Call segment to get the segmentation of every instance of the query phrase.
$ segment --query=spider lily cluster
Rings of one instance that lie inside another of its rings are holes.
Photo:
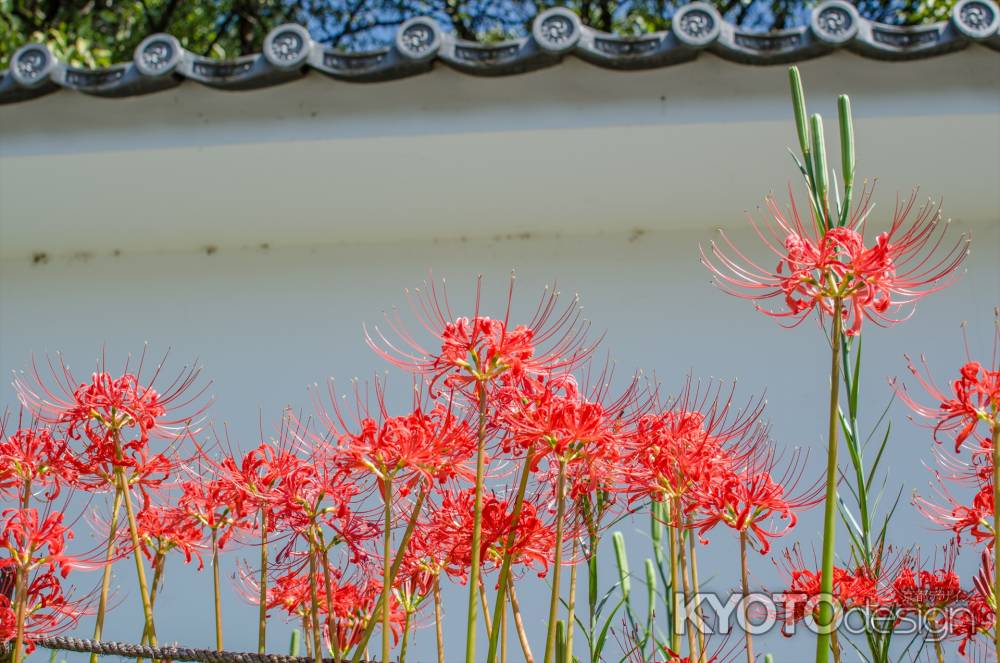
[[[344,394],[334,382],[311,389],[305,413],[285,411],[272,434],[245,451],[217,432],[206,417],[210,403],[200,369],[184,369],[170,382],[143,358],[114,372],[102,362],[89,379],[79,379],[58,359],[16,376],[14,386],[23,409],[5,420],[0,442],[0,492],[11,505],[0,514],[0,642],[9,641],[16,663],[43,637],[90,625],[99,640],[110,610],[111,569],[132,564],[144,621],[140,642],[157,645],[156,600],[165,585],[166,558],[178,555],[198,570],[211,569],[217,649],[223,649],[220,555],[237,556],[236,589],[258,609],[258,651],[268,652],[268,621],[282,615],[302,630],[308,656],[355,662],[376,650],[383,661],[404,660],[416,628],[434,628],[438,660],[619,661],[704,663],[756,658],[751,633],[720,642],[705,634],[713,616],[701,610],[703,547],[727,535],[738,543],[738,594],[752,594],[752,561],[770,556],[787,580],[784,622],[813,621],[818,625],[817,662],[845,656],[832,608],[862,609],[878,623],[855,648],[870,661],[893,661],[892,626],[911,614],[927,619],[944,638],[931,641],[939,661],[950,639],[962,654],[996,656],[997,475],[1000,422],[1000,368],[995,347],[990,369],[971,359],[946,389],[910,365],[930,403],[926,405],[895,380],[894,389],[933,429],[933,439],[951,438],[955,452],[938,450],[941,500],[919,497],[916,506],[954,535],[937,557],[888,540],[888,513],[880,526],[870,492],[889,434],[867,466],[858,418],[861,329],[866,321],[888,327],[911,316],[915,302],[954,281],[968,242],[946,243],[937,207],[925,206],[912,218],[913,199],[897,206],[886,229],[872,237],[871,188],[864,188],[852,206],[854,158],[849,106],[841,100],[844,194],[830,195],[821,120],[808,120],[795,70],[792,85],[808,199],[806,221],[793,201],[787,210],[768,198],[769,221],[753,225],[777,265],[769,270],[727,238],[701,253],[721,288],[796,326],[812,315],[830,337],[832,376],[826,473],[810,469],[806,453],[773,442],[762,398],[739,396],[732,384],[686,377],[675,390],[635,375],[616,388],[609,361],[595,359],[598,344],[576,302],[547,289],[531,316],[515,318],[513,276],[506,299],[487,309],[478,295],[468,309],[454,310],[442,283],[408,293],[410,314],[392,313],[363,337],[368,346],[408,382],[407,406],[394,410],[387,379],[353,382]],[[632,581],[621,533],[611,534],[620,580],[602,595],[598,575],[600,545],[616,522],[642,517],[648,518],[654,555],[645,561],[646,616],[633,606]],[[540,578],[550,587],[544,637],[532,641],[522,619],[518,589]],[[790,537],[803,510],[825,505],[822,563],[810,563]],[[465,622],[465,642],[443,641],[443,582],[465,584],[469,601],[446,616]],[[968,544],[979,548],[982,568],[970,585],[955,573],[955,557]],[[104,517],[83,523],[68,497],[81,491]],[[67,553],[74,531],[96,528],[100,545]],[[971,483],[977,491],[970,504],[952,495],[950,483]],[[87,570],[99,578],[88,593],[76,590]],[[850,545],[835,548],[839,518]],[[837,460],[843,434],[851,465]],[[960,604],[971,608],[951,619],[945,608]]]

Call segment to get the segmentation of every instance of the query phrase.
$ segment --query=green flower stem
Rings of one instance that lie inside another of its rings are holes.
[[[747,553],[747,535],[745,530],[740,530],[740,551],[741,579],[743,603],[743,613],[744,621],[748,628],[745,631],[746,655],[748,663],[754,663],[752,636],[749,629],[749,608],[747,601],[749,594],[748,568]]]
[[[690,586],[689,571],[683,530],[678,529],[677,533],[679,541],[679,558],[680,572],[683,590],[683,599],[685,608],[683,618],[684,629],[686,633],[688,642],[689,658],[696,659],[696,643],[694,631],[687,608],[690,600]],[[677,515],[678,521],[682,516],[683,512],[680,498],[675,498],[674,508]]]
[[[383,583],[381,619],[382,628],[381,637],[381,661],[390,661],[391,646],[390,639],[391,634],[390,623],[390,603],[388,599],[393,580],[390,565],[391,551],[392,499],[392,474],[386,474],[384,481],[384,521],[383,544]]]
[[[112,506],[112,511],[107,542],[100,594],[93,635],[93,639],[99,641],[102,636],[107,606],[107,600],[110,587],[112,560],[114,553],[114,542],[117,537],[118,518],[121,506],[122,498],[120,491],[116,485]],[[98,654],[90,654],[90,663],[98,663]]]
[[[644,660],[646,647],[653,633],[656,604],[657,579],[656,570],[652,559],[646,557],[645,562],[645,573],[647,589],[647,618],[644,628],[644,633],[638,644],[640,658]]]
[[[15,595],[16,617],[15,642],[12,657],[12,663],[18,663],[22,660],[24,644],[24,628],[26,617],[26,610],[28,587],[28,569],[23,567],[19,564],[15,571]],[[23,480],[20,504],[21,511],[25,511],[29,507],[31,491],[31,483],[30,479]]]
[[[151,609],[155,609],[155,605],[159,587],[161,586],[165,559],[161,551],[157,551],[152,562],[152,567],[154,571],[150,588],[149,601]],[[146,644],[148,641],[148,631],[145,627],[140,640],[140,644]]]
[[[444,652],[444,646],[442,622],[442,605],[440,585],[440,571],[435,578],[433,588],[434,613],[437,656],[437,663],[445,663]]]
[[[507,663],[507,646],[508,626],[509,620],[506,609],[501,616],[500,627],[501,632],[500,649],[500,657],[501,663]]]
[[[520,607],[513,579],[508,578],[508,588],[511,604],[511,609],[514,619],[515,627],[524,656],[525,663],[534,663],[534,659],[526,633],[521,615]]]
[[[517,533],[517,527],[522,509],[530,472],[533,453],[533,447],[527,450],[521,472],[511,518],[512,525],[508,534],[498,582],[500,589],[497,595],[493,615],[493,622],[497,622],[504,613],[507,593],[506,589],[509,583],[512,552]],[[498,634],[491,632],[487,659],[487,663],[495,663],[497,651]]]
[[[474,493],[474,507],[468,606],[466,636],[466,652],[465,663],[476,663],[476,639],[478,616],[478,588],[481,568],[481,553],[480,548],[482,524],[482,510],[485,467],[485,452],[487,413],[487,396],[485,386],[480,382],[477,386],[479,416],[476,473]]]
[[[822,556],[822,569],[820,589],[820,598],[817,622],[820,628],[817,638],[816,663],[827,663],[830,645],[830,633],[833,616],[831,601],[833,594],[833,573],[837,508],[836,510],[838,467],[837,462],[838,444],[840,377],[840,359],[842,328],[842,302],[839,298],[834,300],[834,309],[832,314],[833,328],[831,339],[831,372],[827,469]]]
[[[308,615],[302,615],[302,629],[305,646],[305,654],[307,658],[312,658],[312,648],[309,623]]]
[[[319,623],[319,605],[316,578],[317,574],[316,563],[316,553],[314,541],[310,540],[310,546],[308,563],[309,567],[310,589],[310,597],[311,607],[310,614],[312,634],[313,650],[313,656],[316,663],[323,663],[322,641]]]
[[[12,656],[12,663],[21,663],[24,653],[24,625],[26,617],[26,596],[27,592],[26,585],[26,570],[19,567],[16,571],[15,577],[16,629],[15,641]]]
[[[212,528],[211,536],[213,579],[214,605],[215,631],[216,637],[216,650],[220,652],[223,648],[222,616],[221,607],[220,579],[219,562],[218,533],[217,528]]]
[[[544,663],[553,663],[556,646],[556,631],[560,592],[560,577],[562,561],[562,551],[565,502],[566,464],[565,459],[560,459],[559,463],[556,493],[556,532],[554,552],[553,577],[551,590]]]
[[[565,663],[573,663],[573,640],[575,616],[576,589],[577,587],[577,570],[576,557],[578,546],[578,540],[575,536],[573,540],[571,559],[572,566],[570,571],[569,588],[568,609],[566,637],[566,654]]]
[[[135,560],[136,571],[145,622],[145,627],[148,634],[148,642],[153,647],[157,646],[156,635],[145,572],[141,557],[141,551],[135,515],[127,482],[124,472],[121,467],[117,467],[115,471],[119,488],[123,496],[128,522],[131,541],[133,548],[133,556]],[[116,455],[121,459],[120,447],[116,438]]]
[[[481,578],[479,584],[479,594],[480,604],[483,610],[483,614],[485,623],[485,626],[488,638],[493,636],[493,623],[490,617],[488,607],[488,600],[487,602],[485,587]]]
[[[364,631],[356,647],[351,663],[359,663],[381,614],[382,603],[388,603],[388,593],[401,565],[414,530],[423,504],[428,492],[426,485],[422,485],[402,539],[393,560],[390,575],[390,584],[384,587],[375,606]]]
[[[268,526],[266,509],[261,509],[260,513],[261,535],[260,566],[259,593],[258,626],[258,653],[263,655],[266,651],[267,604],[267,583],[268,543],[267,530]]]
[[[587,559],[588,571],[588,641],[590,645],[590,663],[598,663],[599,659],[596,650],[596,638],[598,637],[597,620],[598,586],[598,567],[597,546],[592,537],[589,552],[589,558]]]
[[[332,585],[332,580],[328,555],[329,550],[326,543],[322,528],[316,526],[316,536],[319,543],[318,553],[323,552],[319,558],[323,566],[324,585],[326,605],[333,606]],[[335,627],[333,610],[328,609],[326,622],[327,632],[330,644],[330,648],[333,654],[334,663],[341,663],[342,658],[342,654]]]
[[[700,595],[700,585],[698,571],[696,550],[697,546],[694,529],[691,529],[688,536],[693,596]],[[694,613],[695,622],[698,628],[697,636],[700,655],[699,658],[700,663],[706,663],[707,657],[705,649],[705,635],[702,628],[704,624],[703,615],[701,611],[700,602],[695,602]]]
[[[399,663],[405,663],[408,645],[409,636],[412,612],[406,611],[404,622],[402,638],[400,648]],[[389,661],[389,658],[384,658],[383,661]]]
[[[662,511],[666,516],[668,532],[670,565],[671,585],[669,591],[669,598],[671,623],[669,631],[672,651],[680,652],[679,613],[677,602],[678,575],[677,562],[677,528],[673,525],[670,515],[670,506],[664,501]]]

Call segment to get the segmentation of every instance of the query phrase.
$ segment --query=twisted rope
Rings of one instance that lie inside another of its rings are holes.
[[[99,641],[61,636],[36,639],[35,645],[48,649],[117,656],[128,658],[142,658],[160,660],[197,662],[206,663],[315,663],[315,658],[275,654],[263,654],[244,652],[219,651],[211,649],[197,649],[178,646],[165,646],[153,647],[146,645],[108,641]],[[336,663],[334,658],[324,658],[322,663]],[[363,663],[377,663],[374,661],[367,661]]]

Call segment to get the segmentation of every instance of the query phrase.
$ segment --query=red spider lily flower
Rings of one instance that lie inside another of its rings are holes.
[[[631,494],[633,500],[646,496],[656,500],[684,499],[696,485],[709,483],[729,470],[769,438],[767,430],[760,422],[764,404],[763,399],[750,400],[744,408],[736,411],[732,404],[735,386],[725,393],[722,382],[701,385],[689,377],[679,396],[664,405],[657,405],[652,413],[642,416],[634,427],[626,456],[622,463],[626,490]]]
[[[24,642],[26,653],[31,654],[35,649],[35,643],[39,640],[60,635],[73,628],[78,624],[80,617],[89,614],[90,602],[88,597],[76,600],[71,600],[65,596],[59,580],[52,571],[36,573],[27,586],[25,594]],[[0,594],[0,642],[13,642],[16,637],[17,620],[16,609],[12,604],[10,595]]]
[[[450,569],[455,570],[470,558],[467,552],[469,535],[461,530],[462,516],[450,503],[447,507],[433,506],[429,508],[427,518],[419,522],[405,551],[397,578],[399,584],[408,586],[413,595],[425,595],[430,591],[441,573]],[[460,572],[456,574],[465,582],[465,574]]]
[[[14,385],[22,404],[42,422],[65,426],[70,440],[83,440],[83,448],[75,451],[79,473],[74,485],[87,490],[100,490],[115,482],[118,471],[124,467],[132,470],[127,482],[143,490],[162,483],[183,459],[176,457],[181,438],[197,430],[197,419],[209,405],[196,405],[207,387],[195,388],[200,369],[183,369],[175,379],[162,390],[154,387],[162,368],[158,366],[144,378],[145,350],[135,367],[127,361],[120,377],[113,377],[102,360],[89,383],[78,382],[60,357],[58,363],[48,360],[51,387],[43,378],[37,364],[33,361],[31,375],[16,374]],[[150,436],[169,440],[168,447],[155,453],[148,446]]]
[[[322,453],[312,458],[287,465],[287,471],[275,487],[274,522],[277,528],[286,530],[292,534],[287,545],[289,550],[300,538],[312,547],[323,545],[327,550],[343,543],[350,552],[352,564],[362,562],[369,556],[363,545],[380,534],[378,527],[366,517],[355,510],[353,502],[362,492],[354,478],[335,463],[329,461]]]
[[[178,500],[178,507],[184,509],[187,514],[206,528],[217,532],[217,544],[220,549],[224,548],[233,532],[237,520],[233,513],[233,505],[236,501],[231,488],[218,480],[205,480],[200,477],[180,484],[181,495]]]
[[[197,558],[199,571],[204,567],[201,552],[207,548],[201,523],[182,507],[172,506],[154,506],[150,505],[142,509],[136,516],[136,523],[141,548],[144,555],[151,561],[156,557],[162,557],[172,550],[178,550],[184,557],[186,563],[190,563],[193,558]],[[126,547],[131,546],[131,540],[127,532],[123,532],[121,536]]]
[[[483,495],[481,551],[480,558],[485,568],[499,569],[507,549],[507,538],[513,526],[516,530],[514,543],[510,550],[512,567],[535,567],[541,577],[546,576],[555,540],[554,528],[541,520],[539,506],[525,498],[517,524],[512,522],[512,500],[503,499],[492,493]],[[432,510],[427,523],[419,528],[412,545],[417,556],[423,551],[437,549],[443,553],[437,558],[443,558],[443,567],[449,576],[466,583],[472,558],[471,551],[474,491],[470,489],[461,491],[445,491],[440,506]]]
[[[816,505],[822,500],[825,488],[821,477],[798,494],[794,494],[805,470],[805,455],[796,450],[780,476],[774,472],[781,459],[771,448],[763,453],[751,456],[746,466],[734,471],[725,471],[706,482],[695,483],[689,507],[693,515],[690,524],[697,529],[703,540],[706,532],[721,523],[739,532],[748,534],[750,542],[756,546],[762,555],[770,551],[770,540],[786,535],[797,523],[797,512]]]
[[[0,559],[0,568],[18,568],[25,574],[43,567],[52,572],[57,571],[62,577],[66,577],[72,569],[86,567],[82,561],[65,553],[65,541],[73,538],[73,532],[63,525],[63,514],[55,510],[42,517],[37,509],[7,509],[0,513],[0,520],[3,526],[0,535],[0,550],[7,550],[8,556]]]
[[[239,526],[249,528],[256,514],[266,510],[268,517],[269,529],[273,529],[280,496],[278,486],[283,479],[298,470],[303,470],[304,464],[282,443],[275,445],[262,441],[257,447],[243,454],[239,459],[230,453],[222,458],[215,466],[216,477],[223,492],[232,499],[231,507],[234,514],[240,517]]]
[[[936,502],[914,495],[913,502],[918,510],[933,523],[954,534],[956,542],[960,543],[963,535],[970,535],[976,543],[992,542],[994,536],[993,527],[993,491],[991,477],[983,481],[969,505],[961,503],[955,499],[945,485],[939,473],[935,473],[937,492],[943,503]]]
[[[315,585],[321,624],[332,624],[336,632],[339,653],[346,651],[359,641],[380,593],[380,587],[370,582],[345,582],[339,572],[331,571],[331,586],[328,593],[324,574],[320,574],[313,578],[302,572],[290,572],[274,579],[267,592],[267,609],[281,609],[290,618],[298,618],[309,630],[312,614],[311,586]],[[390,597],[390,624],[397,642],[401,632],[405,614],[394,597]],[[247,598],[254,603],[258,600],[258,593],[253,585],[256,581],[250,573],[244,579],[252,591],[246,593]]]
[[[334,461],[350,470],[354,476],[370,474],[382,482],[391,477],[394,490],[405,496],[419,481],[429,488],[456,478],[472,481],[476,476],[470,461],[476,456],[477,438],[467,421],[458,415],[450,402],[440,402],[425,408],[416,389],[411,413],[399,416],[390,416],[385,403],[385,384],[377,378],[374,382],[375,402],[373,408],[367,396],[355,385],[353,417],[347,417],[340,407],[333,382],[329,382],[329,398],[332,405],[332,415],[317,403],[320,421],[329,436],[337,440],[337,449],[326,451]],[[323,454],[324,444],[318,437],[316,444]]]
[[[859,334],[864,318],[884,327],[905,320],[911,315],[917,300],[950,285],[957,277],[955,273],[966,257],[969,240],[965,235],[942,255],[936,255],[944,240],[948,224],[941,224],[940,209],[929,202],[920,208],[913,222],[907,220],[915,202],[916,191],[904,202],[897,202],[889,229],[879,234],[867,246],[865,238],[870,208],[871,190],[865,190],[848,223],[819,234],[818,224],[803,224],[792,196],[789,217],[782,212],[773,196],[767,196],[765,203],[773,220],[759,224],[751,218],[751,225],[763,244],[778,260],[776,269],[769,270],[752,261],[722,232],[725,250],[712,241],[711,250],[715,263],[701,250],[701,261],[713,274],[720,289],[729,294],[756,302],[756,308],[769,316],[792,319],[787,326],[796,327],[814,310],[818,310],[821,318],[833,314],[835,299],[843,301],[844,333],[849,336]],[[778,297],[784,298],[784,310],[764,310],[760,303]]]
[[[142,378],[145,361],[145,348],[134,371],[130,370],[130,362],[126,361],[121,376],[115,377],[108,371],[103,360],[88,383],[78,382],[60,356],[58,366],[49,359],[48,366],[53,383],[50,388],[33,360],[31,378],[22,373],[15,376],[14,386],[23,405],[46,423],[67,424],[70,437],[78,440],[82,432],[93,442],[104,440],[110,431],[134,430],[138,438],[130,444],[145,445],[151,435],[171,439],[193,434],[198,418],[209,405],[195,405],[210,385],[206,385],[189,394],[196,384],[201,372],[200,368],[184,368],[166,388],[159,390],[154,387],[162,369],[162,363],[157,365],[148,379]]]
[[[0,494],[11,496],[17,495],[22,503],[28,496],[23,493],[37,487],[47,487],[46,499],[53,500],[58,497],[62,484],[74,484],[78,473],[66,440],[59,437],[50,429],[41,427],[31,427],[17,429],[12,435],[6,436],[0,430]]]
[[[961,586],[961,581],[954,569],[958,548],[954,543],[945,547],[943,567],[928,569],[917,553],[905,556],[895,578],[892,583],[892,604],[901,616],[908,614],[918,614],[939,623],[944,618],[943,609],[956,603],[966,601],[969,595]]]
[[[431,348],[426,347],[409,331],[397,312],[385,316],[386,324],[398,341],[391,340],[376,326],[371,334],[366,330],[366,342],[383,359],[408,371],[431,377],[431,393],[439,379],[448,388],[466,388],[503,378],[513,380],[547,375],[555,371],[570,369],[584,360],[594,349],[585,343],[590,324],[584,321],[576,298],[560,311],[558,291],[546,289],[533,316],[526,324],[519,325],[511,323],[511,304],[513,296],[514,278],[512,273],[507,298],[501,318],[482,316],[480,307],[481,279],[477,280],[475,303],[470,317],[456,315],[451,308],[443,281],[439,287],[433,280],[422,290],[407,293],[411,308],[420,325],[435,339]]]
[[[539,577],[546,575],[555,540],[554,528],[539,517],[537,505],[527,500],[522,504],[522,509],[517,522],[513,522],[512,501],[501,499],[494,495],[489,495],[483,502],[483,541],[481,557],[485,566],[499,569],[505,554],[511,552],[511,563],[527,567],[533,566],[539,569]],[[512,546],[508,549],[505,542],[512,528],[517,532]]]
[[[816,564],[810,566],[806,564],[797,545],[783,552],[776,564],[777,568],[787,579],[788,587],[779,606],[779,617],[783,622],[783,635],[791,635],[792,625],[808,616],[815,619],[820,593],[821,572]],[[878,609],[887,602],[887,592],[878,579],[869,571],[862,568],[851,570],[834,566],[833,589],[833,598],[845,611],[854,608]]]
[[[979,636],[985,636],[992,641],[992,631],[996,626],[996,610],[993,595],[993,561],[991,552],[987,549],[982,551],[980,569],[973,581],[973,590],[967,593],[965,608],[949,615],[948,630],[950,635],[959,639],[958,652],[965,656],[969,644],[975,642]]]
[[[981,437],[978,451],[991,449],[990,435],[1000,426],[1000,318],[995,323],[996,330],[991,364],[989,368],[971,359],[966,341],[967,362],[959,369],[959,377],[950,383],[950,389],[941,389],[935,383],[925,360],[921,358],[923,375],[907,355],[908,368],[923,388],[938,405],[923,405],[912,399],[904,386],[894,379],[890,381],[901,398],[916,414],[932,421],[934,440],[940,443],[940,433],[947,433],[954,436],[956,453],[970,436],[980,435],[980,428],[987,430]]]
[[[631,429],[645,412],[651,397],[641,403],[637,396],[639,382],[635,377],[621,395],[614,399],[609,398],[610,370],[607,365],[598,374],[593,387],[581,387],[573,376],[562,374],[539,380],[530,388],[516,388],[501,410],[500,417],[506,433],[501,447],[508,452],[516,447],[531,455],[531,470],[538,471],[541,460],[548,459],[550,466],[565,463],[570,496],[575,498],[602,488],[606,490],[617,486],[620,478],[619,463],[622,449]]]

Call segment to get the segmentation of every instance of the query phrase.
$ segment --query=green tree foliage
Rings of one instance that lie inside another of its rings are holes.
[[[687,0],[78,0],[0,0],[0,66],[6,66],[11,53],[26,42],[44,41],[59,58],[76,66],[97,67],[130,59],[135,46],[148,34],[167,31],[177,37],[185,48],[201,55],[223,59],[258,51],[268,30],[283,22],[292,21],[306,24],[318,42],[348,50],[362,50],[384,45],[391,39],[394,27],[412,16],[431,15],[461,38],[490,43],[525,34],[535,14],[552,6],[566,6],[579,14],[584,23],[604,31],[635,36],[669,27],[671,15]],[[749,29],[767,30],[800,25],[814,0],[710,0],[727,19]],[[861,14],[881,21],[909,24],[945,19],[956,0],[855,0]]]

